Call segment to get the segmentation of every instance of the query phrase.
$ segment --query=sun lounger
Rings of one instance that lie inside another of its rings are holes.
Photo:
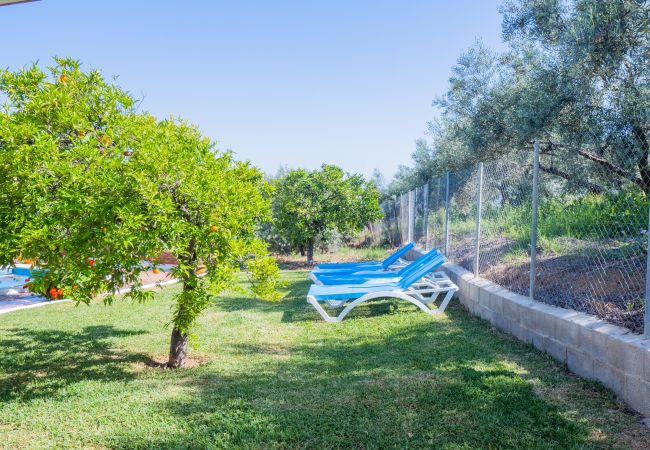
[[[387,269],[392,265],[398,262],[400,258],[410,251],[414,246],[414,242],[410,242],[403,246],[384,260],[382,261],[356,262],[334,263],[326,263],[317,265],[314,269],[315,272],[335,270],[338,271],[374,270],[383,270]]]
[[[372,270],[340,271],[312,271],[309,276],[312,281],[317,284],[322,285],[355,284],[360,284],[370,280],[383,280],[389,282],[394,282],[399,281],[399,278],[407,275],[432,259],[438,257],[444,258],[435,248],[415,260],[408,263],[398,270]]]
[[[326,322],[340,322],[353,308],[362,303],[370,300],[382,298],[396,298],[410,302],[428,314],[438,314],[444,311],[458,287],[442,274],[432,273],[436,268],[443,264],[445,260],[444,255],[439,257],[433,258],[410,273],[396,281],[369,280],[361,284],[332,285],[328,286],[315,284],[310,287],[306,300],[314,307]],[[344,308],[339,314],[333,317],[323,308],[322,303],[334,309]],[[444,296],[438,308],[434,309],[429,308],[443,293]]]

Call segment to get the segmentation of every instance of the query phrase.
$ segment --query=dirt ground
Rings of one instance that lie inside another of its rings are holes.
[[[614,324],[625,327],[636,333],[643,333],[643,318],[645,283],[645,255],[635,255],[617,259],[609,257],[602,251],[595,251],[581,247],[579,242],[572,246],[570,242],[565,248],[577,248],[581,250],[571,254],[562,254],[538,250],[535,300],[549,304],[593,314]],[[505,262],[503,257],[514,243],[501,237],[481,245],[481,255],[480,274],[485,278],[522,295],[528,295],[530,264],[525,254],[520,259],[509,259]],[[468,238],[455,242],[449,260],[473,271],[474,245],[473,239]]]

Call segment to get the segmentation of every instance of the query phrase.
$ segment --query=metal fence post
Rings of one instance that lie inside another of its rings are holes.
[[[449,257],[449,211],[450,181],[450,174],[449,170],[446,174],[446,183],[445,206],[445,213],[444,236],[444,253],[446,257]]]
[[[393,245],[402,246],[401,217],[401,197],[396,196],[392,199],[394,200],[393,209],[395,229],[393,236]]]
[[[429,182],[424,184],[422,189],[423,193],[423,211],[424,217],[423,216],[424,237],[425,239],[424,244],[424,250],[428,250],[429,246],[429,228],[428,224],[429,216]]]
[[[414,242],[415,210],[415,190],[411,190],[408,194],[408,242]]]
[[[534,299],[536,275],[537,243],[538,219],[539,180],[539,141],[535,139],[534,146],[533,169],[532,204],[531,237],[530,242],[531,247],[530,254],[530,275],[529,296],[530,300]]]
[[[650,338],[650,203],[649,205],[649,209],[648,226],[646,230],[646,235],[648,240],[647,247],[646,260],[647,258],[646,267],[646,274],[645,297],[644,324],[644,338]],[[650,198],[650,191],[648,194],[648,198]]]
[[[477,276],[479,275],[480,242],[481,222],[482,199],[483,177],[483,163],[479,161],[478,165],[477,184],[477,207],[476,228],[475,245],[474,268],[474,275]]]
[[[399,212],[399,225],[400,241],[400,245],[404,245],[404,238],[405,234],[404,229],[404,219],[405,213],[404,209],[405,205],[404,198],[404,193],[401,193],[399,197],[399,203],[400,207]]]

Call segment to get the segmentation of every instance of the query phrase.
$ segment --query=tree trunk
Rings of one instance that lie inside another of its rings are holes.
[[[189,337],[187,333],[183,333],[178,326],[174,325],[172,331],[170,342],[170,349],[167,367],[172,368],[179,368],[184,366],[188,351],[188,345]],[[194,287],[189,277],[183,280],[183,291],[190,291],[194,289]],[[187,319],[183,316],[187,313],[181,304],[176,314],[176,319]]]
[[[314,261],[314,239],[312,238],[307,241],[307,260],[308,264],[313,265]]]
[[[181,332],[178,328],[174,327],[171,336],[169,359],[167,366],[171,368],[178,368],[183,367],[187,355],[188,341],[188,335]]]
[[[182,332],[178,326],[174,325],[171,336],[169,358],[167,366],[171,368],[179,368],[184,366],[187,355],[189,337],[187,333]],[[183,262],[187,265],[195,267],[197,259],[196,250],[196,239],[191,237],[187,250],[187,255]],[[183,294],[189,294],[196,288],[196,275],[193,271],[191,275],[182,276],[183,284]],[[181,303],[178,310],[175,314],[175,320],[181,323],[191,323],[185,315],[189,313],[187,312]]]

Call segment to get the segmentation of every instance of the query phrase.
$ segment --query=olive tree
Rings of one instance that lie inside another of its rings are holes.
[[[650,2],[635,0],[610,0],[534,1],[510,0],[505,2],[502,11],[504,15],[503,30],[511,49],[508,56],[518,100],[508,118],[513,119],[515,139],[522,141],[533,135],[542,140],[542,151],[557,154],[563,152],[594,167],[602,176],[590,179],[589,190],[598,192],[604,189],[598,184],[605,179],[613,179],[646,192],[650,189]],[[573,166],[564,166],[552,173],[569,180],[576,179]]]
[[[532,149],[532,140],[540,140],[542,156],[541,170],[585,191],[604,193],[612,184],[648,193],[650,185],[650,2],[637,0],[505,0],[501,8],[503,16],[503,34],[509,49],[499,54],[478,43],[461,55],[453,68],[447,91],[433,102],[440,110],[439,118],[428,126],[432,142],[428,151],[415,151],[413,160],[418,166],[402,172],[395,184],[400,190],[407,190],[420,181],[422,170],[431,176],[525,148]]]
[[[306,248],[308,263],[313,264],[314,243],[317,237],[323,237],[327,233],[335,230],[343,234],[361,231],[364,225],[381,217],[378,201],[380,194],[374,183],[365,181],[361,175],[349,175],[337,166],[324,164],[319,170],[309,171],[301,169],[291,170],[278,180],[274,200],[274,222],[278,232],[295,246]]]
[[[260,171],[248,163],[235,161],[230,153],[219,152],[195,127],[176,119],[158,120],[149,114],[136,112],[134,99],[118,86],[106,82],[98,71],[83,72],[76,60],[56,59],[48,74],[35,65],[16,72],[0,72],[0,91],[7,97],[0,115],[0,264],[10,264],[17,259],[35,260],[37,274],[31,281],[31,290],[47,294],[53,290],[84,304],[103,293],[105,303],[113,302],[118,291],[128,284],[132,288],[124,296],[141,302],[151,297],[151,292],[143,290],[139,275],[149,267],[141,262],[155,259],[163,251],[171,252],[179,261],[172,274],[183,283],[172,313],[172,332],[168,366],[181,367],[185,361],[191,328],[214,295],[236,285],[240,269],[252,273],[252,290],[261,297],[274,298],[278,272],[275,262],[266,255],[266,245],[255,236],[257,223],[270,219],[270,187]]]

